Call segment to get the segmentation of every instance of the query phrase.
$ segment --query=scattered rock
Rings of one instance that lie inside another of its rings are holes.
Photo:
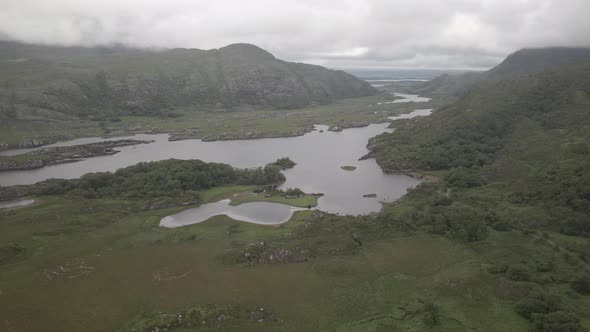
[[[95,271],[95,267],[89,266],[84,260],[78,259],[79,260],[69,261],[56,267],[51,268],[47,268],[42,271],[42,275],[48,280],[61,279],[75,279],[89,274]]]
[[[262,241],[263,242],[250,244],[237,258],[237,263],[262,264],[273,264],[296,263],[304,262],[308,260],[308,251],[300,248],[291,249],[287,248],[273,248],[267,246],[266,242]]]
[[[280,324],[284,322],[278,319],[273,313],[268,310],[264,309],[247,308],[240,305],[204,305],[200,306],[192,307],[179,312],[172,313],[156,312],[150,315],[144,314],[140,320],[128,324],[124,330],[129,331],[156,332],[186,330],[202,330],[200,329],[213,330],[224,329],[224,326],[229,326],[233,324],[237,324],[241,326],[244,324],[251,327],[260,323],[269,324]]]

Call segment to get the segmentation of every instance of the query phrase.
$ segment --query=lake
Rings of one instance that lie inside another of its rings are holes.
[[[11,208],[22,207],[30,205],[35,203],[35,200],[31,199],[14,199],[16,200],[12,200],[0,201],[0,209]]]
[[[253,202],[245,203],[235,206],[228,205],[231,200],[227,199],[216,202],[185,210],[174,215],[163,218],[160,223],[160,226],[170,228],[178,227],[203,222],[214,216],[221,215],[227,215],[233,219],[253,223],[267,225],[274,225],[283,223],[289,220],[294,212],[307,209],[294,207],[284,204],[265,202]]]
[[[168,141],[169,134],[150,135],[146,134],[130,136],[136,139],[152,140],[152,143],[116,148],[120,152],[114,155],[96,157],[73,163],[50,166],[34,170],[4,172],[0,173],[0,186],[30,184],[52,178],[77,178],[86,173],[112,171],[142,162],[170,159],[200,159],[207,162],[217,162],[226,163],[239,168],[259,167],[283,157],[289,157],[298,164],[294,168],[284,171],[287,180],[280,187],[284,189],[297,187],[308,193],[321,193],[325,195],[318,200],[318,210],[345,215],[361,215],[379,211],[383,205],[379,202],[393,202],[405,194],[409,188],[416,186],[420,181],[402,174],[385,174],[373,159],[358,160],[368,152],[366,145],[369,139],[379,134],[393,131],[387,127],[389,123],[382,123],[360,128],[353,128],[338,132],[327,131],[328,127],[323,125],[315,125],[315,131],[296,137],[206,142],[199,139]],[[254,220],[260,214],[252,211],[264,209],[247,208],[243,211],[239,211],[244,219]],[[416,110],[415,112],[391,118],[392,120],[430,114],[430,110]],[[427,101],[426,98],[409,95],[403,95],[405,101]],[[98,138],[86,138],[73,141],[77,144],[105,140]],[[343,170],[340,166],[353,166],[357,168],[353,171]],[[366,194],[376,194],[374,198],[362,197]],[[73,144],[71,141],[58,143],[62,145]]]

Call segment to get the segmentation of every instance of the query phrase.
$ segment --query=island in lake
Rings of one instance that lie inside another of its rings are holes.
[[[342,166],[340,167],[342,170],[349,171],[354,171],[358,168],[355,166]]]

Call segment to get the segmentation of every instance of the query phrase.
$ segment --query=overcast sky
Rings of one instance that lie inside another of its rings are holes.
[[[590,0],[275,0],[0,0],[0,37],[28,42],[70,45],[101,45],[117,43],[143,47],[179,47],[209,49],[239,42],[253,43],[286,60],[314,63],[334,68],[487,68],[496,64],[509,53],[523,47],[558,46],[590,46]]]

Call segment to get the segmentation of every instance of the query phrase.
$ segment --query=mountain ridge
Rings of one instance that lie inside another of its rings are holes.
[[[57,120],[70,117],[98,115],[168,115],[179,109],[213,110],[249,106],[282,109],[299,108],[317,104],[326,104],[338,99],[374,95],[377,91],[367,83],[347,73],[318,66],[284,61],[276,58],[270,53],[255,45],[241,43],[210,50],[186,49],[148,50],[122,47],[99,48],[44,46],[0,41],[0,118],[9,118],[35,120],[46,119]]]
[[[521,75],[526,75],[558,68],[562,66],[577,64],[590,61],[590,48],[582,47],[559,47],[534,48],[529,48],[521,49],[508,55],[502,62],[489,70],[484,72],[474,73],[468,73],[457,75],[450,75],[446,74],[437,77],[432,80],[416,86],[413,90],[413,92],[431,96],[440,95],[450,95],[456,97],[461,97],[477,86],[483,84],[488,84],[508,78],[514,78]]]

